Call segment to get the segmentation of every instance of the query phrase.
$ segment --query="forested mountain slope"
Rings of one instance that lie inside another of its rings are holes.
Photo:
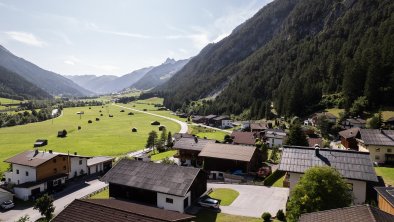
[[[0,65],[13,72],[21,76],[28,81],[39,87],[45,91],[53,95],[70,96],[83,96],[93,94],[85,89],[81,87],[72,81],[60,75],[43,69],[23,59],[16,56],[0,45]]]
[[[340,105],[348,109],[355,99],[365,95],[370,108],[394,104],[394,1],[388,0],[324,0],[320,1],[308,0],[276,0],[262,9],[253,17],[240,26],[229,36],[218,43],[208,45],[168,82],[155,90],[165,96],[165,105],[172,109],[177,109],[193,100],[200,99],[222,90],[215,100],[206,102],[200,108],[199,113],[230,113],[239,114],[248,110],[251,117],[262,118],[272,101],[279,115],[302,115],[317,109],[323,95],[338,93],[343,97]]]
[[[10,71],[1,66],[0,67],[0,97],[22,100],[27,99],[40,99],[51,98],[51,96],[47,93],[33,84],[29,82],[22,77],[17,74]]]

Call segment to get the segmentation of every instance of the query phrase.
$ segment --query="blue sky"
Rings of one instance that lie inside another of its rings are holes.
[[[217,42],[229,34],[237,26],[252,16],[271,0],[139,0],[128,1],[112,0],[105,1],[93,0],[68,0],[60,1],[46,0],[22,1],[18,0],[8,1],[0,0],[0,44],[16,55],[34,63],[45,69],[61,74],[72,75],[90,74],[103,75],[122,75],[137,69],[163,63],[166,58],[184,59],[197,55],[200,50],[210,42]]]

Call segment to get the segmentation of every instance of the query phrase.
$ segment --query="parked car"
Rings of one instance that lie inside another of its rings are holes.
[[[198,202],[199,205],[203,207],[211,208],[215,209],[219,209],[220,204],[220,200],[214,199],[209,197],[209,196],[205,196],[201,198],[200,199]]]
[[[6,209],[10,209],[14,207],[15,205],[12,200],[10,200],[3,202],[0,206],[2,207],[0,208]]]

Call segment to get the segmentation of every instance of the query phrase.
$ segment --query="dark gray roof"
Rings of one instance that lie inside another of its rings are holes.
[[[339,132],[339,135],[344,138],[346,139],[351,138],[352,138],[356,137],[360,130],[361,129],[357,127],[353,127],[355,128],[352,128],[345,130]]]
[[[374,189],[389,203],[394,209],[394,187],[374,187]]]
[[[114,157],[102,156],[97,156],[92,158],[91,158],[87,160],[87,166],[90,166],[95,165],[101,163],[112,161],[114,160]]]
[[[366,120],[359,118],[354,119],[356,118],[349,118],[345,120],[347,120],[347,121],[353,124],[365,124],[366,122]]]
[[[281,160],[278,169],[283,171],[299,173],[303,173],[308,169],[315,166],[330,166],[337,170],[344,178],[366,181],[371,181],[378,182],[377,177],[368,153],[364,152],[353,151],[334,149],[319,149],[319,155],[316,157],[315,148],[290,146],[284,146]]]
[[[230,119],[229,116],[223,115],[225,116],[219,116],[214,118],[213,120],[218,121],[223,120]]]
[[[114,167],[103,176],[101,180],[105,182],[153,191],[168,194],[179,196],[185,196],[200,171],[200,169],[189,167],[183,167],[174,165],[155,163],[123,159],[118,162]]]
[[[302,214],[298,222],[331,222],[333,221],[348,222],[394,222],[394,216],[387,213],[377,208],[367,205],[356,205],[356,206],[334,209],[322,211],[315,212]]]
[[[206,118],[204,119],[212,119],[216,117],[216,115],[209,115],[204,117]]]
[[[361,139],[364,143],[366,145],[375,145],[390,146],[394,146],[394,130],[388,130],[370,129],[361,129],[360,131]]]
[[[178,140],[182,138],[193,138],[194,136],[190,134],[186,133],[175,133],[173,137],[176,139],[174,140]]]
[[[196,139],[192,137],[193,138],[181,138],[177,141],[175,143],[173,147],[174,149],[178,149],[191,150],[200,151],[209,143],[215,143],[215,141],[214,140],[200,139]]]

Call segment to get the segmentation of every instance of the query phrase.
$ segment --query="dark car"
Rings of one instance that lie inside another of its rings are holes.
[[[1,208],[6,209],[10,209],[14,207],[15,205],[12,200],[7,200],[9,201],[4,201],[1,205],[0,204]]]
[[[214,199],[208,196],[205,196],[199,199],[198,203],[200,206],[214,209],[219,209],[220,205],[220,200]]]

